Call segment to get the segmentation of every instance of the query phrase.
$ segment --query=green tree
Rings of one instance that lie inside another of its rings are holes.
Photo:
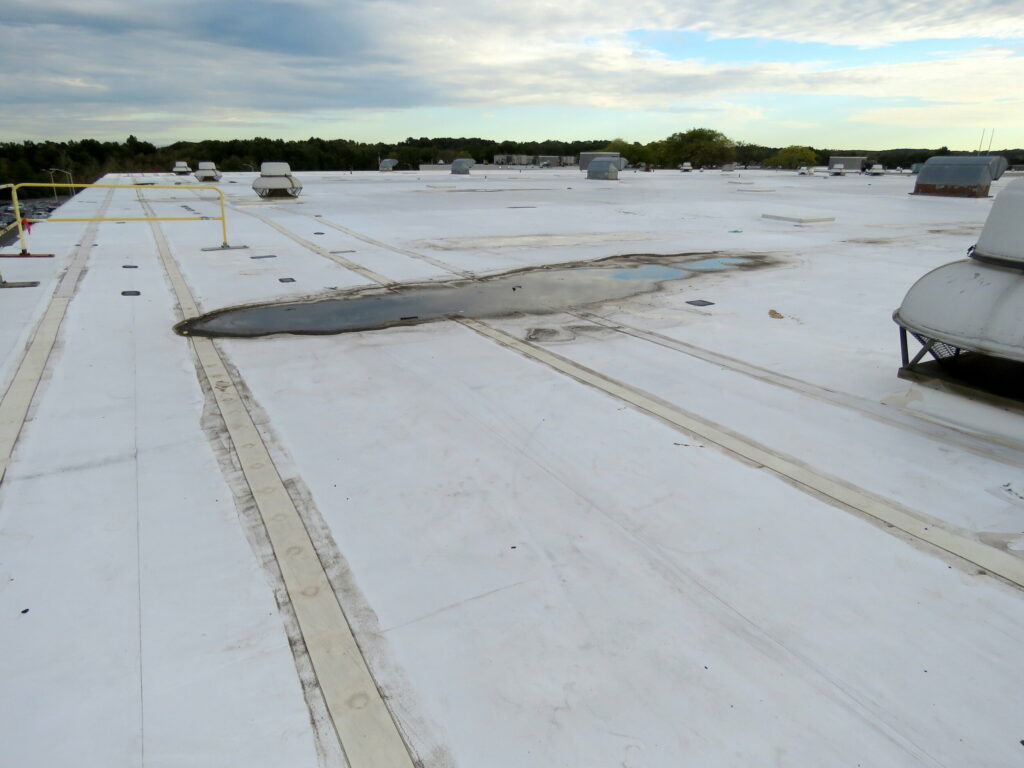
[[[616,138],[609,142],[598,151],[617,152],[630,163],[632,164],[642,160],[643,148],[638,144],[632,144],[621,138]]]
[[[735,143],[720,132],[707,128],[695,128],[683,133],[672,134],[663,141],[664,159],[667,165],[674,166],[688,161],[695,167],[716,166],[733,161],[735,157]]]
[[[805,166],[814,166],[816,163],[816,154],[812,148],[804,146],[792,145],[780,150],[774,155],[765,161],[765,165],[772,167],[787,168],[793,169]]]

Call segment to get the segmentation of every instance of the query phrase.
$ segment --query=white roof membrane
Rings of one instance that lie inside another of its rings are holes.
[[[581,184],[578,169],[489,170],[463,180],[425,173],[307,173],[302,201],[259,199],[246,187],[253,174],[224,174],[229,241],[246,249],[204,252],[222,241],[219,221],[39,223],[28,244],[54,259],[4,259],[6,280],[39,280],[39,288],[0,292],[0,438],[14,431],[0,496],[0,766],[210,765],[273,768],[568,765],[732,768],[737,765],[1009,766],[1021,757],[1024,528],[1021,515],[1024,415],[896,378],[899,351],[890,313],[913,281],[974,243],[1004,255],[1014,236],[979,238],[988,202],[908,196],[909,180],[892,175],[831,180],[744,170],[744,180],[771,182],[773,220],[758,195],[739,195],[720,174],[622,173],[616,185]],[[605,259],[621,281],[685,258],[694,269],[651,290],[581,307],[556,296],[545,311],[333,335],[193,340],[171,330],[182,318],[236,306],[387,294],[409,282],[440,287],[501,272],[518,295],[517,271]],[[85,189],[60,208],[64,218],[220,215],[217,194],[190,188]],[[1020,291],[1019,270],[971,260],[949,266],[993,307]],[[994,327],[1004,316],[961,317],[939,269],[934,288],[952,325]],[[106,183],[151,182],[156,175],[107,175]],[[31,407],[12,421],[9,407],[23,392]],[[347,624],[355,644],[336,645]]]

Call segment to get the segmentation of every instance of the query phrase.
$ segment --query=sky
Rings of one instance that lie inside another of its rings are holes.
[[[130,133],[160,146],[178,140],[266,137],[292,139],[314,137],[393,142],[412,136],[466,136],[519,140],[620,138],[647,143],[693,127],[712,127],[737,140],[772,146],[801,145],[871,149],[947,146],[955,150],[1024,146],[1024,0],[715,0],[524,0],[504,3],[477,0],[0,0],[0,140],[125,139]]]

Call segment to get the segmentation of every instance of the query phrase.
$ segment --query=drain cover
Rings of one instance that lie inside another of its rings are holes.
[[[295,279],[290,277],[286,277],[282,278],[279,278],[279,282],[286,283],[290,283],[295,282]]]
[[[702,299],[698,299],[696,300],[692,300],[685,302],[688,304],[701,307],[714,305],[714,302],[707,301]]]
[[[134,290],[128,290],[120,292],[122,296],[139,296],[141,291]]]

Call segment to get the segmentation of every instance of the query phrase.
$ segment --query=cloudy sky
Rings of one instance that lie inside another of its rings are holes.
[[[5,75],[0,90],[0,140],[138,137],[159,144],[181,139],[269,136],[395,141],[411,136],[479,136],[496,139],[576,139],[620,137],[644,143],[693,126],[711,126],[736,139],[770,145],[804,144],[848,148],[926,147],[977,148],[983,130],[995,130],[993,148],[1024,146],[1024,0],[603,0],[365,0],[0,0],[0,57]]]

